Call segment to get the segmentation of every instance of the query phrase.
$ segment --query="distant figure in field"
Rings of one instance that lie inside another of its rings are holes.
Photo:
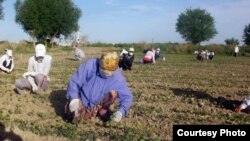
[[[129,50],[127,54],[126,52],[122,54],[122,57],[119,62],[119,67],[123,69],[122,70],[126,71],[127,70],[131,70],[132,68],[133,63],[134,59],[134,48],[129,48]]]
[[[2,56],[1,55],[0,62],[0,70],[4,72],[9,73],[14,69],[14,60],[12,50],[8,49],[6,49],[6,54]]]
[[[50,55],[46,55],[46,49],[44,45],[42,44],[37,44],[35,48],[35,55],[29,58],[28,67],[28,71],[22,75],[22,78],[16,80],[15,85],[16,86],[15,91],[19,94],[21,94],[25,91],[23,90],[28,90],[34,93],[40,93],[47,90],[49,83],[50,79],[48,75],[51,68],[52,57]]]
[[[209,58],[210,52],[207,50],[205,50],[205,60],[209,60]]]
[[[244,110],[249,113],[250,111],[250,96],[246,98],[244,99],[246,100],[242,101],[242,103],[235,108],[235,112],[240,112]]]
[[[77,60],[78,61],[83,59],[84,57],[85,59],[85,54],[79,47],[79,45],[77,41],[73,46],[74,56],[75,60]]]
[[[234,55],[233,53],[234,57],[236,57],[239,52],[239,48],[237,44],[234,48]]]
[[[155,60],[161,60],[165,61],[165,57],[161,54],[160,48],[157,48],[155,54]]]
[[[143,63],[146,64],[155,64],[155,51],[152,49],[148,49],[143,58],[142,59]]]
[[[215,53],[212,51],[210,52],[209,52],[208,56],[211,61],[214,57]]]
[[[197,56],[197,60],[199,60],[204,61],[206,58],[206,52],[203,50],[199,51],[199,52]]]

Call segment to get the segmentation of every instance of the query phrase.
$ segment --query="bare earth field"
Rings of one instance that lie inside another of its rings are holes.
[[[48,91],[40,95],[26,93],[22,95],[17,95],[13,90],[15,80],[23,74],[27,69],[28,58],[33,54],[14,53],[15,61],[15,70],[10,74],[0,73],[0,140],[48,141],[85,140],[155,140],[172,140],[172,128],[174,124],[204,124],[208,125],[221,124],[250,124],[250,114],[244,113],[234,113],[233,108],[243,99],[250,94],[250,57],[215,56],[214,60],[210,60],[202,62],[195,60],[195,56],[191,55],[186,55],[166,54],[166,62],[158,62],[153,65],[144,65],[138,62],[141,56],[136,54],[136,58],[132,71],[124,72],[126,78],[129,86],[134,96],[134,103],[130,110],[129,116],[123,119],[121,123],[115,124],[105,125],[97,119],[93,119],[88,123],[80,124],[77,128],[75,124],[67,123],[64,119],[64,107],[66,100],[65,96],[68,80],[81,62],[73,61],[73,53],[70,51],[58,49],[52,49],[47,53],[53,56],[52,68],[50,73],[51,81],[50,87]],[[88,58],[100,56],[100,52],[105,48],[92,48],[88,47],[83,49],[87,57],[83,62]]]

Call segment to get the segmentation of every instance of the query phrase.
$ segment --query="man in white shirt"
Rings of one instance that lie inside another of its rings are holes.
[[[234,56],[236,57],[239,52],[239,48],[237,44],[234,49]]]
[[[47,90],[49,84],[49,80],[50,80],[48,75],[51,68],[52,57],[50,55],[46,55],[46,49],[44,45],[42,44],[38,44],[35,49],[36,55],[29,58],[28,67],[28,72],[24,73],[22,78],[16,80],[15,84],[16,88],[15,90],[18,94],[22,94],[23,92],[23,90],[28,90],[34,93],[39,93],[43,92]]]
[[[10,73],[14,68],[14,62],[12,50],[8,49],[6,50],[6,54],[1,57],[0,60],[0,70],[4,72]]]

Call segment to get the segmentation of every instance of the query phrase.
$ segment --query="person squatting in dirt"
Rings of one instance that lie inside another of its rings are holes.
[[[155,60],[159,60],[158,61],[160,60],[165,61],[165,57],[161,54],[160,48],[157,48],[155,54]]]
[[[6,49],[6,54],[2,56],[1,55],[0,62],[0,70],[4,72],[9,73],[13,71],[14,67],[14,61],[13,54],[12,50],[8,49]]]
[[[205,50],[201,49],[203,50],[198,51],[200,52],[196,51],[193,53],[196,55],[196,59],[199,60],[203,61],[206,60],[212,60],[214,58],[215,54],[213,51],[209,52],[208,50]]]
[[[145,54],[142,59],[142,62],[145,64],[155,64],[155,50],[150,48],[151,49],[145,50],[142,52],[145,53]]]
[[[206,51],[202,49],[203,50],[200,50],[196,57],[198,59],[196,60],[201,60],[202,61],[206,60]]]
[[[134,48],[129,48],[129,51],[127,52],[123,50],[123,53],[119,56],[123,56],[122,57],[119,62],[119,67],[122,68],[123,71],[130,70],[132,69],[132,67],[134,59]]]
[[[132,104],[133,98],[132,94],[129,88],[128,88],[126,80],[122,73],[121,69],[118,68],[119,58],[116,52],[103,52],[100,58],[93,58],[88,60],[80,65],[80,66],[74,73],[68,82],[67,93],[66,97],[69,101],[65,106],[65,113],[68,120],[74,123],[78,123],[84,120],[85,121],[94,117],[98,117],[101,119],[104,117],[111,117],[112,115],[111,121],[120,122],[123,116],[128,116],[128,111]],[[119,105],[116,110],[112,109],[113,106],[119,103]]]
[[[35,55],[29,58],[28,65],[28,71],[23,74],[22,77],[22,78],[17,79],[15,83],[15,91],[19,94],[21,94],[25,91],[23,90],[28,90],[34,93],[40,93],[46,91],[48,88],[49,83],[50,79],[48,75],[51,68],[52,57],[50,55],[46,55],[46,49],[44,45],[42,44],[37,44],[35,48]]]
[[[76,41],[73,45],[74,56],[75,60],[79,61],[83,59],[84,57],[85,59],[85,54],[79,47],[79,43],[77,42]]]

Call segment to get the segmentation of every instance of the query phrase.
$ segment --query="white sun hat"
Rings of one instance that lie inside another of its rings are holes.
[[[131,52],[134,52],[134,48],[130,47],[132,48],[129,48],[130,53]]]
[[[8,56],[12,57],[12,54],[13,56],[12,50],[7,50],[6,53]]]
[[[36,56],[37,57],[41,56],[44,57],[46,53],[46,47],[42,44],[37,44],[35,48]]]

